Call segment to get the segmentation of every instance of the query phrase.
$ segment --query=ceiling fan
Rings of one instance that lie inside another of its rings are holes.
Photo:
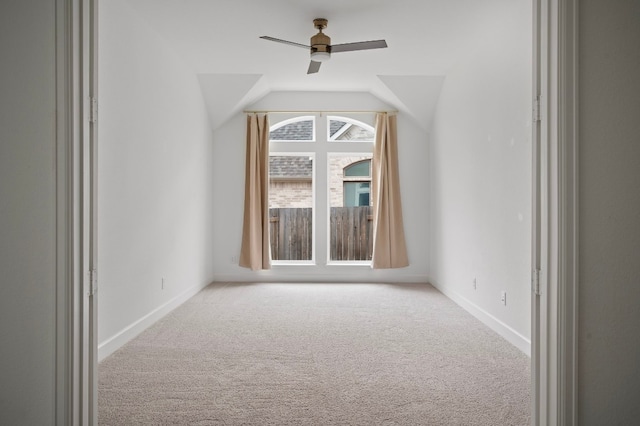
[[[317,73],[322,62],[329,59],[332,53],[373,49],[382,48],[386,48],[387,44],[385,40],[380,40],[368,41],[331,45],[331,38],[321,31],[327,27],[328,20],[323,18],[313,19],[314,27],[320,31],[310,39],[310,45],[306,45],[298,43],[266,36],[261,36],[260,38],[299,47],[305,48],[310,50],[311,61],[308,69],[307,74]]]

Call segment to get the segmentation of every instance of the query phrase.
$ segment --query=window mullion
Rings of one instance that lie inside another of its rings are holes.
[[[316,259],[317,264],[321,265],[325,265],[329,259],[328,254],[328,223],[329,219],[328,210],[328,170],[327,155],[328,151],[327,134],[327,120],[322,115],[316,116],[316,125],[315,129],[316,139],[316,164],[315,207],[316,233],[315,237]]]

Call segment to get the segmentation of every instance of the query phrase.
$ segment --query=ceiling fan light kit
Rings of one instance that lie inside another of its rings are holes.
[[[314,51],[316,52],[311,52],[310,56],[312,61],[322,62],[328,60],[331,56],[329,52],[323,51]]]
[[[386,40],[381,40],[358,42],[335,45],[331,45],[331,38],[321,31],[326,28],[328,23],[327,19],[321,18],[313,19],[314,27],[319,30],[317,34],[311,37],[310,41],[310,45],[306,45],[298,43],[266,36],[261,36],[260,38],[281,43],[309,49],[311,61],[308,69],[307,74],[318,73],[321,63],[329,59],[333,53],[381,48],[387,48]]]

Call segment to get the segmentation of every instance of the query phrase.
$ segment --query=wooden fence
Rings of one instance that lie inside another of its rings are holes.
[[[372,214],[370,206],[362,207],[331,207],[330,212],[330,260],[334,261],[357,260],[370,260],[372,252]],[[312,239],[312,208],[272,208],[270,212],[271,255],[273,260],[311,260],[313,244]]]
[[[330,212],[330,260],[338,261],[355,260],[371,260],[373,243],[371,207],[367,206],[359,207],[331,207]]]
[[[272,208],[270,211],[270,233],[271,255],[272,260],[312,260],[312,208]]]

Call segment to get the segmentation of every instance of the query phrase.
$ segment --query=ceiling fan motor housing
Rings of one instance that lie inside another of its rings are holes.
[[[330,47],[331,41],[330,37],[323,33],[319,33],[312,37],[310,43],[312,50],[314,49],[319,52],[325,52],[330,53]]]
[[[314,19],[314,25],[319,31],[316,35],[312,36],[310,40],[311,52],[313,60],[318,61],[326,60],[330,57],[331,49],[331,41],[330,37],[323,33],[322,29],[326,28],[328,22],[326,19],[322,19]]]

